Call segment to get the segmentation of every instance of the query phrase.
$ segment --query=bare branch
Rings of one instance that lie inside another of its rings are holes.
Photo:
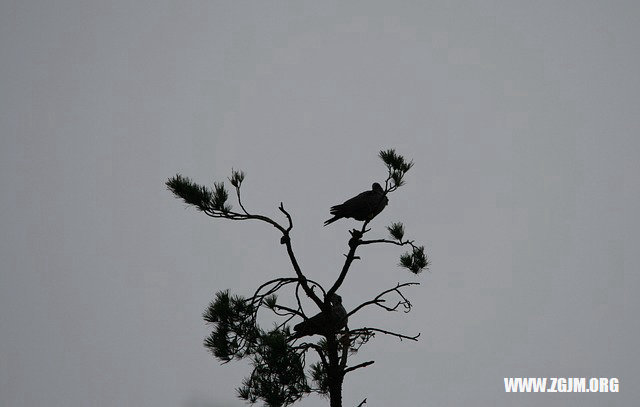
[[[259,296],[260,291],[264,288],[272,284],[276,283],[277,288],[269,290],[266,294],[261,295],[265,296],[273,293],[283,286],[287,284],[296,282],[299,280],[296,278],[277,278],[268,281],[259,286],[255,291],[253,296],[251,298],[252,300]]]
[[[397,286],[390,289],[384,291],[379,294],[372,300],[367,301],[361,304],[348,313],[347,316],[348,317],[354,314],[366,306],[371,305],[376,305],[381,307],[388,311],[394,311],[401,305],[403,305],[410,310],[411,304],[401,292],[400,288],[408,286],[416,285],[420,285],[420,283],[414,282],[407,282],[401,284],[397,282]],[[393,307],[388,307],[380,304],[385,301],[382,297],[391,292],[395,292],[400,295],[403,301],[399,302]]]
[[[280,314],[274,311],[277,315],[281,316],[285,316],[289,315],[294,316],[299,316],[304,318],[304,314],[298,310],[295,310],[291,308],[284,306],[279,305],[275,305],[274,309],[275,308],[286,311],[286,313]]]
[[[257,314],[261,306],[265,304],[265,302],[270,295],[274,295],[279,290],[285,286],[293,283],[297,283],[295,291],[298,302],[298,309],[295,309],[278,304],[271,306],[267,305],[277,316],[288,317],[285,321],[278,325],[279,329],[288,323],[294,316],[306,317],[299,299],[298,288],[301,284],[299,278],[276,278],[268,281],[259,286],[252,297],[246,300],[256,307],[252,317],[254,321],[257,319]],[[321,291],[325,292],[318,283],[312,280],[306,280],[314,287],[319,287]],[[284,313],[278,312],[279,309],[285,311]]]
[[[244,213],[244,214],[249,215],[249,214],[243,205],[242,201],[241,200],[240,185],[238,184],[239,185],[235,186],[236,194],[239,206],[240,206]]]
[[[362,240],[358,243],[361,245],[365,245],[379,243],[384,243],[391,244],[399,246],[409,245],[413,245],[415,241],[404,241],[400,242],[387,239],[376,239],[374,240]]]
[[[363,223],[361,230],[354,229],[350,232],[352,236],[349,241],[349,245],[350,249],[340,274],[336,281],[326,294],[329,296],[336,292],[343,282],[350,267],[352,262],[356,259],[355,253],[357,248],[360,243],[362,236],[370,230],[365,228],[369,222],[368,220]]]
[[[287,229],[285,230],[288,232],[292,230],[293,226],[292,218],[291,217],[289,213],[285,210],[282,202],[281,202],[279,207],[280,211],[284,213],[288,220],[289,225]]]
[[[367,361],[351,367],[349,367],[344,370],[344,374],[353,371],[357,369],[366,367],[376,362],[374,361]]]
[[[276,327],[277,330],[279,330],[281,329],[288,323],[296,316],[295,314],[291,314],[287,319],[278,325]]]
[[[302,306],[299,293],[299,290],[301,286],[302,285],[298,282],[297,286],[296,284],[295,295],[298,304],[298,308],[301,312],[304,319],[306,320],[307,318]],[[321,289],[323,288],[321,287],[320,287]]]
[[[306,295],[314,301],[320,310],[322,310],[324,306],[323,301],[316,295],[307,282],[309,281],[304,275],[301,270],[294,253],[292,247],[291,240],[287,231],[283,231],[283,237],[281,241],[285,246],[290,259],[290,261],[299,280],[299,282],[305,292]]]
[[[222,211],[211,208],[206,208],[203,212],[209,216],[213,218],[223,218],[233,220],[259,220],[270,224],[276,228],[284,234],[286,231],[286,229],[276,222],[268,217],[260,215],[246,214],[239,213],[231,211]]]
[[[231,211],[222,211],[211,208],[207,208],[204,212],[209,216],[215,218],[224,218],[234,220],[248,220],[253,219],[262,221],[270,224],[279,230],[283,235],[281,239],[281,243],[286,245],[287,252],[294,270],[307,296],[313,300],[321,310],[323,302],[313,291],[307,283],[308,279],[303,275],[292,248],[291,241],[289,234],[293,227],[292,219],[289,213],[285,210],[282,202],[278,208],[284,213],[288,220],[288,226],[286,229],[278,223],[266,216],[249,214],[243,209],[246,212],[243,214]],[[237,186],[238,199],[240,199],[239,190]]]
[[[392,336],[398,337],[400,340],[405,339],[416,341],[420,334],[420,333],[414,336],[409,336],[397,333],[376,328],[364,327],[366,328],[362,328],[350,331],[350,334],[371,334],[377,332]]]
[[[316,351],[320,358],[321,362],[325,368],[325,370],[328,366],[328,363],[325,356],[324,351],[320,346],[313,344],[311,347]]]

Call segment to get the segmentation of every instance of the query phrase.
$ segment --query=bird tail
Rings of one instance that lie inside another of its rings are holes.
[[[333,218],[329,219],[324,222],[324,226],[326,226],[336,221],[341,218],[338,216],[334,216]]]
[[[324,226],[328,226],[327,225],[336,221],[342,217],[339,213],[340,213],[342,209],[342,205],[335,205],[330,208],[330,214],[335,216],[334,217],[324,222]]]
[[[342,205],[335,205],[330,208],[330,214],[333,215],[337,215],[342,209]]]
[[[309,334],[309,320],[305,320],[297,324],[293,327],[294,331],[295,332],[291,335],[289,340],[298,339],[305,336]]]

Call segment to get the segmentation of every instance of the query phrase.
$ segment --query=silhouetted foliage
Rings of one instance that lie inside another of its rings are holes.
[[[374,327],[349,328],[348,324],[361,309],[373,305],[390,312],[401,310],[408,313],[413,306],[403,293],[404,288],[420,284],[415,282],[399,283],[349,311],[344,308],[341,297],[337,293],[347,275],[353,261],[361,257],[355,254],[359,247],[375,244],[390,244],[398,246],[408,246],[411,250],[401,255],[399,265],[417,275],[429,265],[424,246],[416,246],[412,240],[404,240],[405,228],[401,222],[395,222],[386,227],[391,239],[384,238],[365,240],[364,235],[371,231],[366,227],[388,203],[388,195],[404,185],[406,174],[414,165],[392,149],[378,152],[387,169],[387,176],[383,186],[374,182],[372,189],[331,208],[332,218],[324,224],[343,218],[352,218],[363,222],[360,227],[349,231],[348,248],[344,263],[334,283],[328,290],[306,276],[299,265],[291,244],[290,233],[294,226],[292,218],[281,202],[279,209],[286,218],[285,226],[266,216],[250,213],[245,209],[241,197],[241,187],[245,177],[245,172],[234,170],[228,179],[235,191],[240,210],[235,212],[228,202],[229,194],[223,182],[214,182],[212,188],[197,184],[187,177],[178,174],[167,181],[166,186],[177,197],[211,217],[235,220],[258,220],[271,225],[281,233],[280,242],[284,246],[295,273],[295,277],[278,277],[261,284],[250,297],[231,295],[228,290],[219,291],[204,313],[203,318],[213,329],[204,342],[205,347],[221,362],[226,363],[234,359],[249,358],[253,370],[237,390],[239,397],[251,403],[261,400],[268,406],[284,406],[292,404],[307,394],[314,393],[328,396],[332,407],[342,406],[342,383],[346,374],[371,365],[375,361],[367,361],[351,366],[347,365],[349,357],[355,354],[377,334],[389,335],[400,339],[417,340],[420,334],[406,335]],[[260,309],[269,310],[277,321],[270,330],[263,330],[257,322]],[[309,318],[301,299],[301,293],[314,303],[317,310]],[[284,290],[289,290],[288,302],[281,302],[278,294]],[[299,321],[292,332],[289,324],[293,320]],[[389,303],[392,295],[398,299]]]
[[[302,355],[294,350],[287,342],[290,331],[275,329],[269,332],[261,334],[251,358],[254,369],[251,375],[243,381],[243,386],[237,390],[240,397],[251,402],[261,399],[269,406],[285,406],[293,403],[310,391],[304,369],[304,361]]]

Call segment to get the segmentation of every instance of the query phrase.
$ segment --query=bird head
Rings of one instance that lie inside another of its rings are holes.
[[[329,299],[332,304],[333,305],[340,304],[342,303],[342,299],[339,295],[334,293],[334,295],[333,293],[330,299]]]
[[[384,191],[380,184],[376,182],[372,184],[372,191],[379,193],[384,193]]]

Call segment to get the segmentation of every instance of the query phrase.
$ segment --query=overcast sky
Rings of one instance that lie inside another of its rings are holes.
[[[353,361],[377,360],[374,365],[346,377],[343,405],[355,406],[366,396],[369,406],[500,406],[631,405],[640,398],[639,309],[640,175],[640,4],[635,1],[500,1],[312,2],[28,0],[0,2],[0,341],[0,406],[75,406],[243,407],[234,390],[251,370],[245,362],[220,365],[201,344],[208,331],[200,315],[218,289],[248,295],[264,280],[293,275],[276,230],[266,224],[212,220],[172,197],[163,183],[177,171],[207,185],[227,178],[232,168],[245,170],[244,199],[248,209],[284,221],[276,206],[282,201],[294,218],[293,245],[307,276],[329,285],[338,275],[353,219],[322,227],[330,208],[387,176],[377,151],[391,147],[415,162],[406,183],[372,224],[371,237],[383,237],[390,221],[405,221],[407,236],[425,244],[432,262],[431,271],[416,277],[397,267],[400,250],[394,247],[363,247],[340,292],[348,309],[401,281],[419,281],[421,286],[406,290],[415,307],[410,314],[370,311],[350,321],[350,327],[372,325],[421,336],[418,343],[377,336]],[[620,377],[619,394],[504,394],[503,377]],[[312,395],[299,406],[327,406],[329,401]]]

